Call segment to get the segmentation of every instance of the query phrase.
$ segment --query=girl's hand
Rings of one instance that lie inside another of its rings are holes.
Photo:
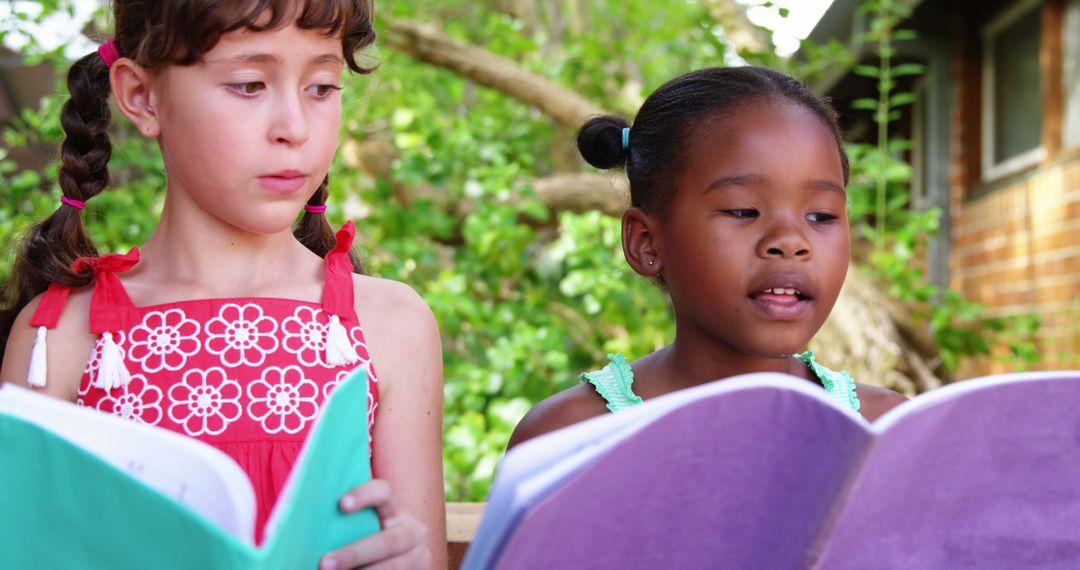
[[[353,489],[340,499],[339,506],[344,513],[352,513],[367,507],[375,507],[384,530],[342,547],[325,555],[320,562],[319,570],[342,570],[362,567],[376,569],[401,569],[431,568],[432,557],[427,544],[427,529],[413,517],[400,509],[386,481],[375,479]]]

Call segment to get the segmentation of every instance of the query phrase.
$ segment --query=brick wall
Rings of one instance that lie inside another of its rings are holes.
[[[953,213],[952,287],[969,299],[987,305],[991,315],[1012,315],[1035,311],[1040,316],[1039,347],[1043,359],[1042,368],[1077,368],[1080,351],[1080,157],[1074,157],[1039,169],[1005,186],[993,189],[978,197],[963,200],[962,206]],[[965,374],[1002,372],[1017,369],[1017,363],[1001,362],[994,359],[983,359],[970,365]]]
[[[959,8],[954,12],[955,46],[953,61],[956,101],[951,119],[951,197],[952,245],[950,255],[951,287],[969,299],[987,306],[991,315],[1002,316],[1036,312],[1042,320],[1037,342],[1044,369],[1079,368],[1080,364],[1080,149],[1058,149],[1039,167],[990,185],[981,184],[979,172],[980,117],[979,68],[981,64],[978,33],[968,13]],[[1002,347],[994,357],[974,360],[958,372],[961,377],[1018,370],[1023,364],[1005,357]]]

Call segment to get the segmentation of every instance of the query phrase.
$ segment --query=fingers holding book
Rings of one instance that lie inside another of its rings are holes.
[[[339,508],[345,513],[353,513],[369,507],[375,508],[383,527],[381,531],[326,554],[320,563],[320,570],[343,570],[347,568],[412,568],[431,567],[431,554],[426,545],[427,529],[407,512],[403,511],[391,492],[389,484],[385,480],[374,479],[349,491],[339,502]]]

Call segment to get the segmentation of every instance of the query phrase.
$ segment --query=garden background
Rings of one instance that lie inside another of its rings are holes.
[[[940,247],[956,242],[958,211],[1002,183],[977,177],[964,183],[959,199],[947,181],[945,202],[927,200],[919,108],[934,64],[904,49],[922,42],[920,11],[935,7],[960,15],[966,3],[901,0],[835,1],[811,38],[791,55],[779,55],[771,32],[748,18],[748,7],[775,20],[790,17],[787,4],[750,0],[398,0],[378,4],[378,41],[365,57],[380,68],[371,75],[346,77],[341,151],[332,171],[328,214],[334,224],[357,220],[365,273],[408,282],[430,304],[440,324],[445,358],[445,478],[448,501],[482,501],[512,428],[533,403],[576,382],[577,373],[602,366],[609,351],[641,356],[670,342],[674,330],[664,293],[631,272],[622,259],[618,218],[627,201],[623,178],[589,169],[576,154],[574,130],[590,115],[612,111],[630,117],[647,94],[670,78],[697,67],[751,63],[777,67],[832,95],[849,135],[853,172],[849,191],[856,259],[835,313],[812,346],[830,367],[849,369],[860,381],[883,385],[911,395],[981,373],[1075,365],[1080,305],[1080,268],[1065,286],[1063,309],[1047,310],[1037,302],[995,306],[973,302],[980,292],[965,285],[955,249],[943,258],[955,275],[942,277]],[[83,2],[54,0],[0,5],[0,39],[11,48],[0,60],[0,120],[0,280],[6,279],[21,230],[56,208],[55,164],[65,64],[65,45],[49,46],[35,29],[60,13],[80,21]],[[162,205],[164,182],[159,153],[124,121],[115,121],[112,187],[92,201],[83,215],[101,252],[124,251],[148,238]],[[1067,133],[1048,156],[1009,176],[1035,176],[1063,163],[1062,208],[1080,204],[1076,151]],[[1066,132],[1075,94],[1068,85],[1079,51],[1058,31],[1058,83],[1038,92],[1057,102]],[[975,9],[990,18],[1014,4],[1056,13],[1065,31],[1080,11],[1075,0],[1013,1]],[[96,42],[109,36],[101,8],[80,23],[82,35]],[[1079,206],[1067,221],[1066,248],[1079,242]],[[1045,14],[1040,46],[1052,45]],[[1039,326],[1049,318],[1055,323],[1051,337]],[[831,35],[828,24],[855,20]],[[1021,262],[1042,271],[1034,253]]]

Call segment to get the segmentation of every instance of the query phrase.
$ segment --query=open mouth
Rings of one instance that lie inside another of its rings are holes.
[[[811,292],[811,285],[805,277],[799,274],[780,274],[771,276],[754,286],[748,293],[748,301],[763,315],[770,320],[783,321],[792,321],[801,319],[810,313],[814,296]]]
[[[786,302],[809,300],[813,298],[809,295],[804,293],[799,289],[791,287],[771,287],[749,296],[753,299],[758,299],[762,297],[766,297],[770,300]]]

